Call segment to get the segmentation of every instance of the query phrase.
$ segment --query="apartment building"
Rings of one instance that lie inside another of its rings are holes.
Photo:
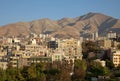
[[[118,51],[113,52],[111,58],[112,61],[115,66],[116,67],[120,65],[120,51],[116,50]]]
[[[58,48],[63,50],[64,54],[68,56],[76,56],[74,57],[78,56],[81,56],[82,58],[82,45],[81,47],[82,42],[79,40],[71,38],[72,39],[67,39],[59,41],[58,44]]]
[[[108,39],[112,39],[116,38],[117,35],[116,32],[110,31],[107,33],[107,37]]]
[[[101,48],[108,49],[112,47],[112,41],[108,39],[103,39],[105,40],[101,40],[97,41],[98,44]]]
[[[6,70],[8,66],[8,62],[3,61],[1,62],[0,63],[0,68],[4,70]]]

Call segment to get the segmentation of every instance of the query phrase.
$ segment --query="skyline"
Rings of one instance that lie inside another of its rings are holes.
[[[99,0],[98,1],[94,0],[90,1],[86,0],[82,1],[76,0],[77,1],[67,0],[64,1],[62,0],[59,1],[53,0],[51,2],[47,0],[34,0],[36,1],[30,0],[19,0],[21,1],[13,0],[10,1],[2,0],[0,2],[0,26],[1,26],[12,23],[21,22],[19,21],[28,22],[34,20],[36,20],[44,18],[49,18],[53,20],[57,20],[66,17],[74,18],[80,16],[81,16],[90,12],[101,13],[106,15],[111,16],[115,18],[120,19],[120,15],[119,6],[120,1],[119,0],[113,1],[105,0],[107,1]]]

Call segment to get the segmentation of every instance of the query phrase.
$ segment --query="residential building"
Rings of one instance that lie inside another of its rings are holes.
[[[57,61],[62,61],[64,54],[64,52],[62,51],[56,51],[52,53],[52,62]]]
[[[100,47],[104,49],[108,49],[112,47],[112,40],[106,39],[102,40],[98,40],[97,43]]]
[[[98,62],[101,64],[101,66],[105,67],[106,66],[106,62],[103,60],[97,59],[93,61]]]
[[[114,52],[113,51],[111,58],[111,60],[115,66],[116,67],[120,65],[120,51],[118,50]]]
[[[6,70],[8,66],[8,62],[3,61],[1,62],[0,63],[0,68],[4,70]]]
[[[53,48],[54,49],[58,48],[58,42],[56,41],[49,41],[48,44],[48,48]]]
[[[64,51],[65,55],[72,56],[78,56],[76,55],[80,56],[81,55],[82,57],[82,45],[81,47],[82,41],[76,39],[70,38],[72,39],[67,39],[59,41],[58,44],[59,42],[58,48],[62,49]]]
[[[116,38],[116,32],[109,31],[107,34],[107,38],[109,39],[113,39]]]
[[[36,63],[45,62],[48,63],[46,62],[52,63],[52,58],[50,57],[44,57],[46,56],[42,57],[40,57],[34,56],[28,59],[29,64],[32,63]]]
[[[92,39],[93,41],[98,39],[98,32],[96,31],[97,32],[93,32],[92,35]]]

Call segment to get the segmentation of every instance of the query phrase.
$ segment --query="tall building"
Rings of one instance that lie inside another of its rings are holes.
[[[58,48],[58,42],[56,41],[49,41],[48,44],[48,48],[53,48],[54,49]]]
[[[98,38],[98,32],[97,31],[93,33],[92,34],[92,40],[97,40]]]
[[[79,58],[82,59],[82,48],[81,43],[82,45],[82,39],[79,40],[71,38],[72,39],[65,39],[59,42],[59,49],[62,49],[64,52],[65,56],[71,56],[77,58],[75,59]]]

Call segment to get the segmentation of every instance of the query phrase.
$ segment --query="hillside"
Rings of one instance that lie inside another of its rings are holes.
[[[113,31],[117,32],[119,35],[120,31],[120,20],[100,13],[89,13],[87,14],[86,14],[82,16],[74,18],[63,18],[59,20],[54,21],[47,18],[38,20],[36,20],[29,22],[21,22],[10,24],[3,26],[0,27],[0,37],[3,36],[24,36],[30,34],[32,32],[38,34],[43,33],[47,34],[51,34],[53,36],[61,38],[71,38],[69,37],[79,38],[80,35],[85,36],[87,34],[89,34],[93,32],[98,31],[100,35],[105,35],[107,32],[112,30]]]

